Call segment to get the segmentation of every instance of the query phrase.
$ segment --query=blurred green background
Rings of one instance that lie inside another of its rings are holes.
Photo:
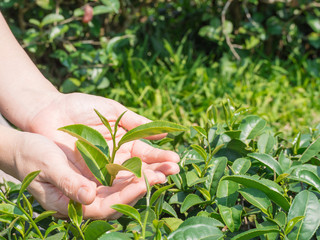
[[[221,103],[228,98],[237,106],[249,107],[251,111],[269,121],[276,131],[281,131],[287,136],[293,136],[300,131],[308,131],[320,122],[320,2],[304,0],[214,0],[210,1],[198,0],[157,1],[147,0],[102,0],[90,1],[68,0],[0,0],[0,8],[18,40],[46,77],[63,93],[82,92],[111,98],[120,102],[136,112],[154,120],[159,119],[168,120],[187,125],[194,124],[203,125],[202,119],[211,103],[218,108],[219,117],[223,115]],[[92,10],[93,18],[89,18]]]

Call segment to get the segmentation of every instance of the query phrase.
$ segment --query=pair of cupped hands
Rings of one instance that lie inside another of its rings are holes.
[[[115,204],[126,204],[133,205],[147,192],[144,178],[137,178],[126,172],[120,172],[111,187],[101,185],[89,170],[75,146],[76,139],[57,129],[64,126],[74,124],[83,124],[98,130],[105,138],[112,149],[111,136],[94,111],[96,109],[107,118],[112,127],[116,120],[123,112],[127,111],[121,119],[117,136],[118,140],[128,130],[150,121],[146,118],[132,112],[116,101],[101,97],[79,93],[66,94],[56,93],[50,102],[36,112],[30,119],[28,130],[21,133],[22,137],[16,144],[17,148],[15,158],[17,173],[16,177],[21,180],[32,171],[41,170],[40,173],[30,185],[28,190],[45,209],[57,211],[56,217],[66,218],[69,199],[72,199],[83,204],[83,213],[85,218],[102,219],[115,219],[121,215],[109,207]],[[178,165],[179,157],[176,153],[155,148],[141,141],[137,140],[122,145],[118,151],[115,159],[116,163],[121,163],[134,156],[141,158],[143,165],[143,171],[148,180],[150,185],[166,182],[166,176],[178,173],[179,169]],[[150,139],[158,139],[166,135],[158,135]]]

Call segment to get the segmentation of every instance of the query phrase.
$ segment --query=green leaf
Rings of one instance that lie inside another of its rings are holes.
[[[76,124],[74,125],[70,125],[57,129],[67,133],[74,137],[78,138],[77,139],[87,143],[87,144],[91,145],[105,155],[108,156],[109,152],[109,149],[106,141],[104,137],[96,130],[92,128],[85,125],[80,124]]]
[[[174,217],[178,218],[177,214],[173,207],[165,201],[163,202],[162,211],[165,212],[170,215]]]
[[[108,222],[100,220],[97,220],[90,223],[89,224],[85,229],[84,232],[85,239],[97,239],[102,235],[108,231],[113,229],[115,228],[108,223]]]
[[[218,186],[216,195],[218,204],[221,205],[229,207],[234,206],[237,200],[238,196],[238,187],[239,187],[237,183],[232,181],[225,180],[221,180]]]
[[[298,222],[302,221],[305,217],[303,216],[299,216],[292,218],[287,224],[285,230],[285,234],[287,235],[291,232],[293,228]]]
[[[281,207],[286,211],[288,211],[290,207],[290,205],[288,201],[283,195],[283,193],[281,187],[275,183],[269,180],[265,179],[258,179],[252,176],[240,175],[235,175],[233,176],[226,176],[222,178],[225,180],[231,180],[243,185],[248,188],[254,188],[259,190],[265,193],[268,197],[271,200]]]
[[[190,187],[191,187],[199,183],[205,182],[206,180],[206,178],[199,178],[197,174],[193,171],[190,171],[186,173],[187,184],[189,188]]]
[[[63,21],[64,19],[64,17],[63,16],[59,14],[52,13],[47,15],[46,15],[41,22],[40,27],[44,27],[43,26],[57,22]]]
[[[221,157],[219,158],[215,158],[212,163],[212,166],[208,168],[208,169],[205,175],[207,177],[207,181],[205,183],[205,188],[210,192],[211,198],[215,195],[219,181],[224,174],[225,169],[227,165],[227,158],[225,157]]]
[[[230,240],[250,240],[255,238],[256,237],[266,234],[274,232],[280,232],[276,227],[272,226],[266,226],[268,227],[264,227],[257,229],[252,229],[242,233],[238,234]]]
[[[120,7],[120,3],[119,0],[101,0],[102,3],[110,8],[115,12],[118,13]]]
[[[207,137],[207,132],[202,127],[198,126],[192,126],[192,128],[196,130],[202,137],[206,139]]]
[[[292,162],[289,158],[286,157],[283,150],[282,150],[280,154],[279,155],[278,161],[283,171],[288,171],[290,169]]]
[[[94,16],[108,13],[112,13],[115,12],[115,9],[110,6],[98,5],[100,6],[97,6],[93,7],[93,14]]]
[[[277,173],[277,175],[279,175],[283,173],[283,172],[280,165],[278,161],[277,161],[271,156],[267,154],[255,153],[249,153],[248,156],[260,162],[273,171]]]
[[[121,139],[118,144],[119,148],[124,143],[143,138],[159,134],[173,132],[180,131],[184,131],[189,130],[185,127],[174,123],[162,121],[155,121],[153,122],[147,123],[139,126],[127,132]]]
[[[265,153],[267,154],[271,152],[275,144],[275,138],[269,133],[265,133],[261,135],[258,141],[258,145],[259,153]]]
[[[263,192],[257,189],[253,188],[246,188],[239,190],[240,194],[250,203],[258,208],[268,216],[269,216],[269,212],[272,212],[272,204],[267,195]]]
[[[213,239],[217,240],[222,238],[224,236],[222,232],[216,227],[210,226],[206,224],[194,224],[196,225],[187,226],[179,228],[168,236],[168,240],[174,240],[191,239],[195,239],[199,240],[206,239]]]
[[[18,202],[16,203],[19,203],[23,193],[34,179],[40,174],[40,169],[39,171],[35,171],[30,173],[26,176],[22,182],[21,187],[19,191],[19,193],[16,201]]]
[[[308,15],[307,20],[308,25],[312,28],[314,32],[319,33],[320,33],[320,21],[318,17],[313,17],[312,15]]]
[[[207,159],[207,154],[205,150],[200,146],[195,144],[191,145],[192,148],[197,152],[198,152],[205,162]]]
[[[320,204],[318,199],[315,194],[309,191],[305,190],[301,192],[294,198],[288,214],[288,222],[296,217],[304,216],[304,219],[297,223],[294,227],[292,231],[288,234],[288,238],[291,239],[302,240],[306,240],[311,239],[315,232],[318,228],[320,224],[320,213],[319,215]]]
[[[130,234],[121,232],[109,232],[104,234],[98,239],[101,240],[132,240],[132,238]]]
[[[109,132],[111,135],[112,137],[113,133],[113,132],[109,122],[102,114],[99,114],[101,113],[97,111],[99,110],[94,109],[94,110],[100,119],[102,123],[106,126],[109,131]]]
[[[200,204],[204,202],[206,202],[197,195],[195,194],[189,194],[184,200],[181,206],[180,211],[182,213],[186,212],[187,210],[193,206]]]
[[[251,165],[251,161],[249,159],[245,158],[240,158],[236,159],[232,165],[232,169],[235,175],[236,174],[244,174],[250,169]]]
[[[191,226],[197,224],[205,224],[210,226],[219,227],[224,227],[224,224],[217,220],[213,218],[201,216],[194,216],[185,220],[180,226],[181,227]]]
[[[56,211],[48,210],[49,211],[45,211],[43,212],[35,218],[34,222],[36,223],[44,219],[53,215],[57,213]]]
[[[82,206],[81,204],[70,199],[69,201],[68,208],[68,215],[72,223],[76,226],[80,227],[81,224],[83,219],[82,210]]]
[[[140,213],[135,208],[128,205],[122,204],[116,204],[111,206],[111,208],[115,210],[132,218],[136,220],[140,225],[142,228],[141,218]]]
[[[20,217],[25,220],[27,220],[28,219],[26,215],[16,206],[9,204],[5,203],[1,203],[3,204],[0,204],[0,213],[3,214],[8,214],[9,216]]]
[[[164,224],[168,227],[166,228],[169,228],[171,232],[176,231],[178,228],[183,222],[184,221],[178,218],[162,218],[162,220],[166,223]]]
[[[295,172],[295,176],[290,176],[289,178],[293,180],[300,181],[308,184],[312,186],[318,191],[320,192],[320,178],[312,172],[308,170],[302,170]]]
[[[79,139],[76,143],[77,148],[81,154],[87,165],[90,170],[100,183],[106,186],[109,184],[106,168],[107,163],[109,165],[105,155],[100,151],[96,148],[84,141],[80,140]]]
[[[62,240],[65,235],[65,232],[60,232],[58,233],[57,233],[53,235],[46,238],[44,239],[49,240]]]
[[[222,218],[224,222],[227,226],[231,232],[238,231],[241,225],[242,206],[241,205],[237,205],[232,207],[222,206],[224,205],[218,205],[219,211]]]
[[[141,177],[141,173],[142,163],[141,159],[137,157],[132,157],[134,158],[131,158],[122,163],[122,165],[117,164],[113,164],[111,163],[106,165],[105,167],[107,171],[110,175],[111,176],[109,182],[108,181],[109,186],[111,186],[113,181],[116,177],[119,171],[127,171],[132,172],[135,176],[139,178]]]
[[[240,137],[241,140],[252,139],[261,133],[261,132],[266,126],[266,121],[263,119],[257,116],[248,116],[244,118],[240,124],[239,129],[240,130],[242,131]]]
[[[152,206],[162,193],[174,186],[174,184],[172,184],[162,187],[153,193],[150,199],[150,206]]]
[[[320,151],[320,137],[312,143],[303,153],[299,159],[302,163],[306,163],[307,162],[312,158],[317,155]]]

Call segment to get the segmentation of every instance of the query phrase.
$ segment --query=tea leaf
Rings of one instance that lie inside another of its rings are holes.
[[[82,222],[83,217],[82,216],[82,206],[81,204],[70,199],[68,206],[68,215],[72,223],[76,226],[80,227],[80,226]]]
[[[274,171],[279,175],[283,173],[282,169],[278,161],[277,161],[269,155],[267,154],[255,153],[251,153],[247,155],[256,160],[257,160],[273,171]]]
[[[213,159],[212,166],[208,168],[207,173],[204,175],[208,178],[207,179],[205,183],[205,187],[210,193],[211,197],[213,197],[215,195],[220,178],[223,176],[225,169],[227,165],[227,158],[224,157]]]
[[[107,171],[106,173],[105,167],[108,163],[108,161],[105,155],[100,151],[96,148],[84,141],[80,140],[79,139],[76,143],[77,148],[81,154],[87,165],[90,170],[100,183],[104,185],[108,186],[107,175]]]
[[[152,206],[154,202],[155,202],[162,193],[174,186],[174,184],[170,184],[172,185],[169,185],[162,187],[153,193],[153,194],[150,199],[150,206]]]
[[[0,204],[0,213],[3,214],[8,214],[9,216],[20,217],[25,220],[27,220],[28,219],[26,215],[16,206],[9,204],[5,203],[1,203],[3,204]]]
[[[180,131],[184,131],[189,130],[185,127],[174,123],[163,121],[155,121],[153,122],[147,123],[139,126],[127,132],[121,139],[118,144],[119,148],[124,143],[143,138],[159,134],[173,132]]]
[[[251,165],[251,161],[249,159],[243,158],[240,158],[236,159],[232,165],[232,169],[234,173],[235,174],[244,174],[250,169]]]
[[[16,203],[19,203],[23,193],[27,188],[32,181],[40,174],[40,169],[39,171],[35,171],[30,173],[26,176],[22,182],[21,187],[19,191],[19,194],[16,201],[18,202]]]
[[[108,222],[100,220],[97,220],[90,223],[89,224],[84,230],[84,235],[86,239],[97,239],[106,232],[115,228],[108,223]]]
[[[263,119],[257,116],[246,116],[242,121],[239,127],[239,130],[241,130],[240,138],[241,140],[252,139],[258,135],[264,129],[266,125],[266,121]]]
[[[50,211],[45,211],[43,212],[35,218],[34,222],[36,223],[50,216],[52,216],[52,215],[57,213],[58,212],[54,211],[48,210]]]
[[[87,143],[87,144],[92,145],[92,147],[96,148],[100,151],[107,156],[109,155],[109,149],[106,141],[104,137],[96,130],[92,128],[85,125],[80,124],[76,124],[74,125],[70,125],[57,129],[67,133],[74,137],[78,138],[77,139]]]
[[[308,170],[302,170],[295,172],[295,176],[289,176],[289,178],[294,180],[303,182],[308,184],[312,186],[317,190],[320,192],[320,178],[312,172]]]
[[[128,205],[122,204],[114,204],[116,205],[112,205],[111,208],[121,213],[133,218],[134,219],[142,226],[141,217],[139,211],[134,208]]]
[[[207,154],[204,149],[200,146],[195,144],[191,145],[192,148],[197,152],[198,152],[205,162],[207,159]]]
[[[227,226],[231,232],[233,232],[239,230],[241,223],[242,207],[241,205],[237,205],[232,207],[222,206],[224,205],[218,205],[219,211],[222,218],[224,222]]]
[[[238,183],[231,181],[225,180],[221,180],[219,183],[217,190],[216,196],[217,198],[217,203],[221,205],[230,207],[235,205],[237,199],[239,194],[238,193]]]
[[[309,191],[305,190],[297,195],[294,199],[290,208],[288,215],[288,222],[296,217],[304,216],[304,219],[300,221],[296,224],[292,230],[288,235],[288,239],[292,239],[303,240],[310,239],[318,228],[320,224],[320,216],[318,211],[320,208],[320,204],[318,199],[316,195]]]
[[[291,232],[293,228],[298,222],[302,221],[305,217],[303,216],[299,216],[292,218],[287,224],[285,230],[285,234],[287,235]]]
[[[312,158],[317,155],[320,151],[320,137],[312,143],[304,152],[299,159],[302,163],[306,163],[307,162]]]
[[[197,195],[195,194],[189,194],[184,200],[181,206],[180,212],[182,213],[186,212],[190,207],[203,203],[204,202],[206,202]]]
[[[255,238],[256,237],[269,233],[276,232],[280,232],[277,227],[271,226],[264,226],[264,227],[257,229],[251,229],[245,232],[238,234],[230,240],[250,240]]]
[[[172,240],[191,239],[212,239],[219,240],[223,238],[223,233],[216,227],[205,224],[194,224],[196,225],[192,225],[179,228],[168,236],[168,240]]]
[[[191,225],[201,224],[205,224],[216,227],[224,227],[224,224],[217,220],[213,218],[201,216],[195,216],[187,219],[180,225],[180,227],[193,226]]]
[[[94,110],[100,119],[102,123],[106,126],[109,131],[112,136],[113,134],[112,129],[108,120],[101,114],[100,113],[98,110],[94,109]]]
[[[203,138],[207,138],[207,132],[202,127],[198,126],[192,126],[192,128],[194,128]]]
[[[266,194],[269,198],[271,200],[281,207],[286,211],[288,211],[290,207],[290,205],[288,201],[282,194],[282,190],[280,186],[273,182],[269,180],[265,179],[258,179],[252,176],[240,175],[236,175],[232,176],[226,176],[222,179],[234,181],[238,183],[243,185],[248,188],[253,188],[258,189]]]

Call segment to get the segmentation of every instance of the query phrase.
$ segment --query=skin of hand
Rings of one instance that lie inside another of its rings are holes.
[[[79,93],[65,94],[58,93],[55,98],[32,118],[27,123],[28,131],[43,135],[54,141],[64,152],[73,166],[84,176],[97,184],[98,188],[94,189],[89,186],[83,188],[84,192],[78,200],[85,204],[90,204],[84,207],[84,216],[90,218],[114,218],[120,216],[110,208],[110,205],[118,203],[124,203],[132,205],[146,193],[146,187],[143,178],[139,179],[126,172],[120,172],[117,177],[112,187],[101,186],[89,170],[80,154],[76,149],[75,144],[76,139],[68,134],[57,129],[64,126],[74,124],[83,124],[92,127],[100,132],[106,139],[111,150],[112,144],[111,137],[107,129],[102,123],[94,111],[95,108],[108,120],[111,126],[114,126],[116,120],[123,112],[127,111],[122,118],[119,125],[117,135],[118,141],[126,132],[126,131],[145,123],[151,121],[129,110],[119,103],[109,99],[101,97]],[[120,164],[131,157],[140,157],[143,163],[143,170],[146,174],[150,185],[165,182],[168,175],[179,173],[179,157],[176,153],[155,148],[141,141],[137,140],[125,144],[118,150],[115,161]],[[159,139],[166,135],[159,135],[150,138],[153,139]],[[96,190],[96,195],[92,194]]]

